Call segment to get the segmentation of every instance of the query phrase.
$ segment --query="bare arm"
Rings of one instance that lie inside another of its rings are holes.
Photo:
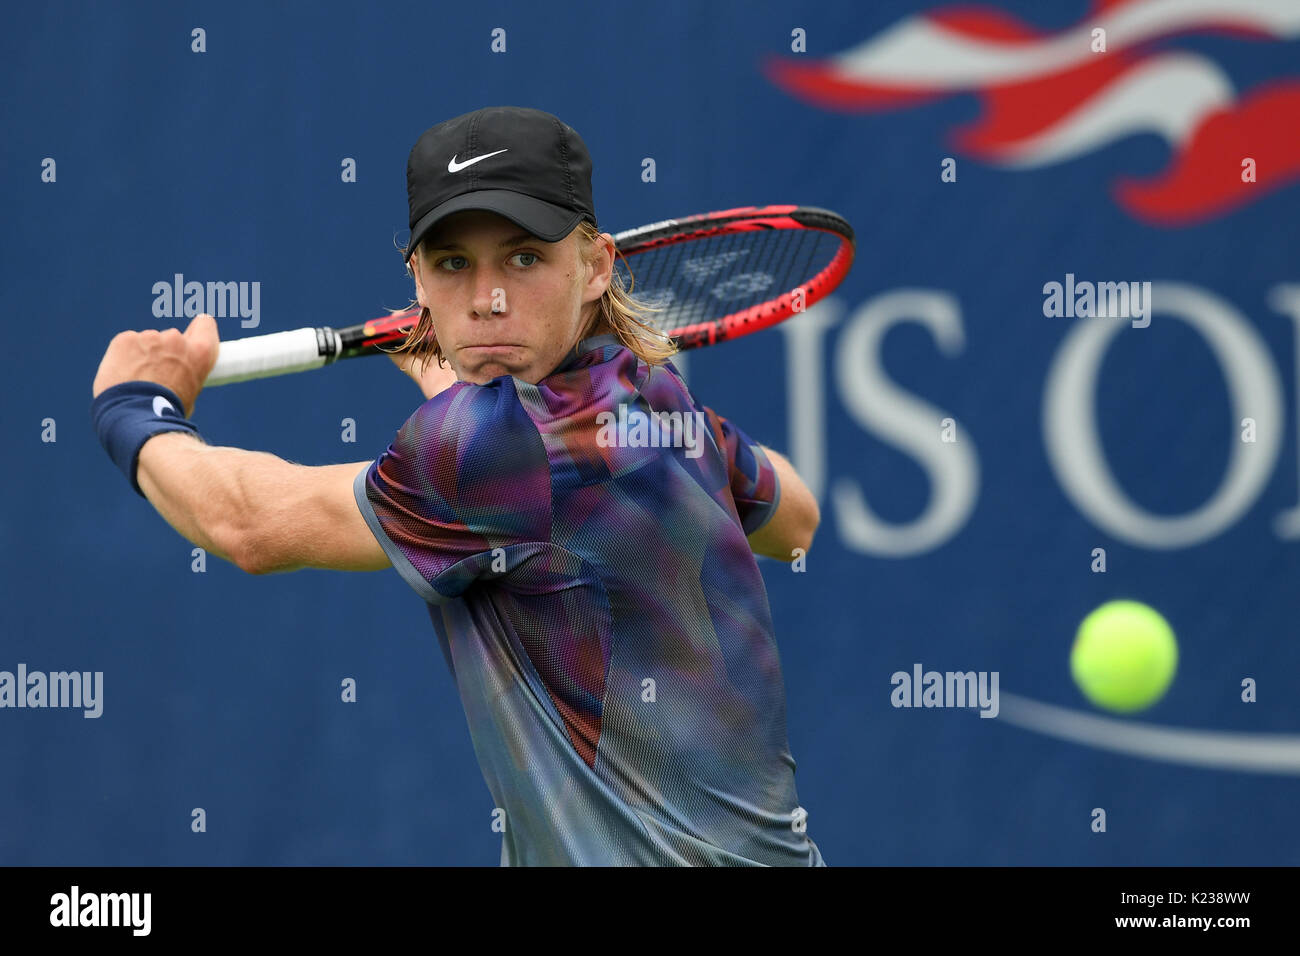
[[[770,448],[760,446],[772,462],[777,474],[781,492],[777,510],[763,526],[747,538],[754,553],[789,562],[796,558],[795,549],[800,549],[807,554],[820,519],[819,509],[815,498],[786,458]]]
[[[266,453],[208,445],[191,433],[165,432],[151,436],[141,448],[135,478],[146,497],[170,525],[189,541],[253,574],[310,567],[374,571],[389,566],[388,558],[371,532],[353,496],[353,480],[370,461],[308,468]],[[201,312],[182,333],[176,329],[119,332],[109,344],[91,385],[94,398],[117,384],[133,381],[155,382],[174,392],[188,418],[217,357],[220,342],[214,317]]]
[[[371,461],[314,467],[294,464],[269,453],[210,446],[185,433],[171,432],[152,437],[140,451],[137,479],[147,498],[175,530],[187,539],[254,575],[310,567],[344,570],[377,570],[389,567],[391,563],[364,520],[354,498],[351,484],[359,471],[370,466]]]
[[[389,352],[389,357],[398,368],[416,383],[427,400],[454,384],[459,379],[451,364],[441,365],[431,356],[420,362],[416,362],[409,352]]]

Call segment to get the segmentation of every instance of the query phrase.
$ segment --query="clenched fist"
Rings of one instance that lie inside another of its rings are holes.
[[[111,341],[102,359],[92,385],[92,399],[114,385],[137,380],[153,382],[167,387],[181,399],[186,417],[190,417],[199,394],[217,359],[219,348],[219,338],[215,318],[203,312],[194,317],[184,333],[175,328],[163,330],[125,331],[118,333]]]

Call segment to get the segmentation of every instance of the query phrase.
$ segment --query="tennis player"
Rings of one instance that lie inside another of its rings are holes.
[[[640,321],[615,272],[613,237],[596,230],[589,151],[575,131],[547,112],[502,106],[468,113],[425,131],[407,164],[411,242],[404,252],[422,313],[395,362],[419,383],[426,397],[377,460],[308,468],[266,453],[206,445],[189,418],[219,349],[215,319],[199,314],[185,330],[122,332],[111,341],[93,384],[92,420],[107,450],[134,486],[188,540],[256,575],[308,567],[356,570],[394,568],[425,602],[464,705],[477,757],[504,825],[501,865],[825,865],[798,801],[787,735],[784,687],[767,596],[754,554],[790,561],[810,545],[819,517],[815,500],[787,461],[693,398],[671,362],[672,344]],[[600,426],[621,415],[671,413],[704,423],[693,445],[685,425],[651,442]]]

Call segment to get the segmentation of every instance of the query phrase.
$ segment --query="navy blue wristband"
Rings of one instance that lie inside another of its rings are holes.
[[[145,497],[137,481],[138,456],[145,442],[155,434],[168,431],[185,431],[198,435],[196,426],[184,417],[182,401],[173,391],[159,384],[145,381],[132,381],[109,387],[94,399],[91,406],[92,425],[111,459],[125,475],[137,493]]]

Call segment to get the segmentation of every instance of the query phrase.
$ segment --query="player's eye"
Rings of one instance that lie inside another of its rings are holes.
[[[449,256],[438,261],[437,267],[449,271],[460,271],[467,263],[466,257],[460,256]],[[456,263],[459,264],[451,268],[446,268],[447,263]]]
[[[540,258],[537,254],[529,252],[520,252],[515,254],[510,258],[513,260],[525,259],[530,260],[516,263],[525,268],[533,265]]]

